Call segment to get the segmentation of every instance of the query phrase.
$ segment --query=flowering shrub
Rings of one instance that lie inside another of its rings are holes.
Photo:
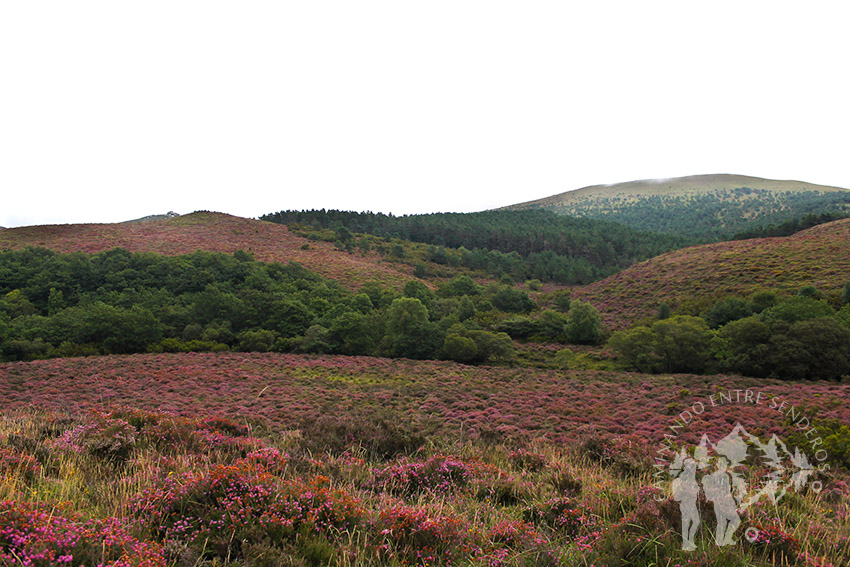
[[[540,506],[525,508],[524,515],[528,521],[547,526],[570,538],[574,538],[579,535],[583,527],[590,524],[591,520],[585,511],[577,507],[571,499],[562,497],[549,500]]]
[[[631,526],[659,532],[672,529],[678,526],[681,518],[681,514],[678,503],[654,486],[643,486],[637,492],[634,508],[624,517]]]
[[[756,532],[749,531],[747,539],[753,546],[763,551],[764,554],[772,557],[774,561],[780,564],[791,563],[795,562],[800,552],[800,544],[792,535],[785,532],[775,525],[763,525],[757,524],[752,527]]]
[[[459,487],[466,486],[470,478],[470,467],[465,463],[457,458],[444,456],[435,456],[423,462],[415,462],[396,464],[375,471],[375,483],[380,488],[404,495],[411,495],[422,492],[448,493]]]
[[[520,550],[545,544],[545,539],[540,536],[529,523],[520,521],[502,521],[493,526],[488,532],[487,537],[493,544],[506,547],[511,549]]]
[[[423,508],[404,506],[396,506],[382,511],[374,526],[382,541],[377,550],[389,559],[420,565],[433,565],[438,563],[453,564],[480,550],[470,529],[461,520],[444,515],[430,514]]]
[[[634,435],[614,436],[607,436],[595,434],[587,437],[580,443],[580,450],[591,459],[611,468],[615,471],[625,476],[638,476],[652,470],[651,448],[647,440]]]
[[[198,421],[189,418],[125,408],[120,410],[109,412],[106,416],[113,419],[122,419],[135,428],[139,436],[139,443],[154,447],[160,452],[174,452],[178,450],[182,452],[194,452],[202,449],[202,444],[196,432],[198,428]]]
[[[63,447],[104,457],[125,460],[135,448],[152,447],[160,454],[215,453],[216,457],[234,460],[244,456],[249,452],[264,446],[258,439],[249,436],[248,427],[220,417],[192,418],[130,408],[122,408],[104,413],[92,412],[93,419],[66,432],[61,438],[59,444]]]
[[[836,480],[827,484],[821,496],[825,502],[833,504],[846,501],[850,501],[850,484],[846,481],[840,480]]]
[[[477,498],[505,506],[516,504],[530,497],[532,492],[532,485],[497,467],[486,463],[476,462],[473,466],[473,484]]]
[[[96,414],[94,419],[67,431],[57,439],[57,446],[80,453],[86,453],[107,460],[121,462],[127,460],[136,447],[137,437],[137,430],[125,420],[114,418],[104,414]]]
[[[9,447],[0,447],[0,476],[8,476],[21,479],[25,482],[30,482],[38,477],[41,472],[41,466],[38,460],[33,456],[16,451]]]
[[[56,510],[46,505],[5,501],[0,503],[0,562],[4,565],[24,565],[30,567],[97,565],[103,567],[165,567],[166,563],[159,546],[153,543],[140,541],[131,536],[119,520],[112,518],[97,520],[85,520],[74,514]]]
[[[556,491],[562,495],[570,497],[576,497],[581,493],[583,485],[582,481],[578,478],[568,469],[559,466],[554,468],[549,476],[551,482]]]
[[[0,510],[0,534],[7,524],[19,527],[18,540],[0,539],[0,565],[18,565],[26,543],[30,557],[49,549],[53,555],[74,554],[73,567],[96,565],[102,560],[84,550],[103,547],[103,531],[93,521],[82,552],[63,543],[34,547],[49,531],[77,534],[98,511],[121,510],[134,519],[133,541],[151,539],[163,547],[147,544],[153,557],[163,556],[168,566],[216,564],[272,565],[381,564],[569,565],[718,564],[781,564],[844,565],[848,538],[846,471],[830,469],[820,496],[812,491],[782,500],[782,525],[765,499],[748,509],[734,547],[719,551],[713,544],[711,503],[704,503],[699,552],[682,555],[678,506],[651,488],[637,490],[649,477],[636,477],[642,452],[652,455],[639,440],[657,440],[674,417],[664,409],[672,398],[684,410],[694,398],[748,385],[738,377],[646,376],[575,372],[566,380],[565,373],[372,358],[225,353],[221,354],[142,355],[0,364],[0,399],[10,408],[0,421],[0,459],[10,477],[36,463],[41,467],[31,485],[0,483],[4,493],[43,501],[60,495],[86,514],[84,519],[61,507],[49,524],[25,514],[50,508],[17,506],[17,515]],[[439,426],[429,437],[437,447],[463,447],[464,452],[434,456],[428,452],[386,463],[376,451],[312,453],[301,444],[299,425],[322,411],[332,418],[358,420],[377,405],[386,408],[381,419],[417,420],[430,415]],[[765,380],[757,388],[831,419],[850,420],[850,383],[787,383]],[[729,416],[760,425],[764,434],[788,431],[781,412],[753,404],[738,404],[733,408],[717,407],[694,420],[691,430],[718,440],[728,433]],[[600,435],[582,451],[564,452],[540,469],[520,451],[502,468],[489,463],[504,462],[505,450],[475,442],[468,428],[490,423],[516,448],[525,440],[540,439],[541,454],[551,455],[582,438],[590,422]],[[114,432],[136,432],[129,458],[123,467],[107,467],[55,450],[61,444],[89,455],[112,426]],[[744,538],[744,526],[795,525],[794,534],[807,534],[799,546],[819,560],[793,558],[793,542],[765,527],[753,548]],[[257,418],[271,423],[288,455],[255,438],[242,421]],[[123,551],[108,548],[104,565],[143,565],[131,542]],[[114,404],[136,403],[143,409],[92,414],[102,394]],[[22,408],[28,404],[49,408],[66,404],[69,415]],[[462,424],[463,444],[452,445]],[[48,558],[35,566],[62,565]],[[230,415],[229,419],[203,419],[207,415]],[[760,479],[767,469],[749,471]],[[620,436],[635,430],[639,439]]]
[[[528,451],[524,449],[519,449],[509,453],[509,460],[514,467],[531,472],[538,471],[544,468],[548,465],[548,459],[545,455]]]
[[[265,471],[274,474],[282,473],[286,467],[289,460],[289,456],[274,448],[266,447],[248,453],[242,462],[254,464]]]
[[[355,497],[340,489],[334,489],[329,486],[329,478],[318,476],[310,482],[291,481],[281,486],[281,495],[285,502],[297,502],[300,506],[303,514],[305,523],[315,528],[318,533],[331,534],[342,531],[350,531],[358,527],[365,517],[365,512],[359,500]]]
[[[257,533],[263,534],[278,544],[291,540],[300,530],[329,536],[338,532],[353,529],[365,515],[358,501],[343,491],[329,488],[327,478],[318,477],[308,484],[298,480],[284,481],[272,476],[256,464],[256,457],[230,465],[218,465],[205,472],[167,476],[157,485],[144,491],[133,503],[132,511],[165,541],[182,541],[190,545],[204,545],[214,553],[222,557],[239,555],[239,545],[243,539],[254,539]]]

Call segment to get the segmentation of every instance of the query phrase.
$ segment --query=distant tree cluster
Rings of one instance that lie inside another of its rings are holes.
[[[844,288],[838,305],[831,305],[815,287],[807,286],[791,297],[781,299],[773,292],[763,291],[746,298],[731,297],[718,301],[698,317],[681,315],[668,316],[649,325],[640,325],[614,334],[608,343],[619,353],[622,362],[631,369],[647,372],[732,372],[750,376],[789,379],[836,379],[850,374],[850,282]]]
[[[525,291],[506,282],[481,286],[468,276],[457,276],[434,291],[418,280],[409,281],[401,292],[373,283],[352,292],[297,265],[256,263],[247,252],[227,254],[201,252],[173,257],[117,249],[97,254],[62,254],[31,247],[22,251],[0,251],[0,355],[7,360],[117,353],[239,350],[370,355],[424,359],[442,358],[471,363],[506,362],[514,358],[514,340],[500,328],[502,321],[541,310]],[[597,343],[603,336],[598,314],[591,306],[578,303],[570,309],[568,297],[554,300],[566,313],[544,312],[539,317],[542,339]]]
[[[850,217],[850,211],[846,212],[840,212],[810,213],[799,217],[790,219],[778,224],[773,224],[766,226],[758,227],[746,230],[734,235],[733,240],[757,238],[789,236],[803,230],[822,224]]]
[[[633,229],[692,237],[702,242],[763,236],[778,236],[791,234],[820,218],[833,220],[850,215],[850,192],[828,192],[816,191],[782,192],[742,187],[708,194],[692,195],[653,195],[636,198],[601,194],[585,200],[551,208],[560,213],[621,223]]]
[[[310,226],[319,237],[334,239],[340,247],[353,250],[357,243],[354,232],[433,245],[427,259],[437,264],[453,264],[486,272],[497,277],[508,275],[517,280],[533,279],[570,284],[583,284],[600,279],[634,263],[689,244],[689,240],[672,236],[636,231],[616,223],[566,217],[542,210],[516,211],[490,211],[478,213],[447,213],[403,216],[330,210],[284,211],[263,216],[263,220],[291,225]],[[388,255],[402,257],[405,251],[389,249]]]

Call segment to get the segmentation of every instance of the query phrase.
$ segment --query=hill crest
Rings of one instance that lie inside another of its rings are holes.
[[[584,200],[602,197],[613,197],[628,198],[653,195],[686,196],[741,188],[760,189],[775,192],[819,191],[827,193],[849,191],[849,189],[832,186],[827,186],[795,180],[775,180],[757,177],[733,174],[705,174],[681,177],[637,180],[612,184],[599,184],[568,191],[554,195],[507,206],[501,209],[547,208],[551,206],[563,206]]]
[[[545,209],[558,214],[617,222],[638,230],[680,235],[704,242],[728,239],[738,234],[798,220],[809,215],[825,215],[837,218],[850,215],[850,190],[798,181],[784,181],[737,175],[719,174],[635,181],[608,185],[596,185],[506,207],[507,210]]]
[[[126,223],[147,222],[157,220],[164,220],[181,216],[181,215],[173,211],[170,211],[164,214],[158,214],[148,215],[140,218],[124,221],[122,223]]]
[[[806,285],[812,285],[824,292],[837,292],[847,282],[850,272],[850,219],[843,219],[813,227],[790,236],[722,242],[689,247],[667,253],[634,265],[605,279],[577,289],[575,296],[592,303],[598,308],[609,326],[616,329],[625,327],[639,319],[654,315],[662,301],[674,307],[689,305],[694,309],[729,295],[745,296],[765,288],[792,293]]]
[[[201,211],[165,219],[131,223],[38,225],[5,229],[0,232],[0,249],[21,249],[30,246],[47,248],[62,253],[76,252],[95,253],[119,247],[134,252],[153,252],[171,256],[191,253],[199,250],[227,253],[243,250],[252,254],[256,260],[267,262],[296,262],[308,269],[351,288],[357,288],[368,281],[377,280],[398,286],[413,277],[407,273],[409,267],[381,263],[378,254],[354,255],[335,249],[332,243],[308,240],[291,232],[283,225],[216,212]]]

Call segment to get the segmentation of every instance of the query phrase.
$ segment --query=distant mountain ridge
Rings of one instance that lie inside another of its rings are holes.
[[[764,226],[778,224],[809,214],[836,213],[850,215],[850,189],[797,181],[780,181],[740,175],[716,174],[664,179],[645,180],[607,185],[596,185],[502,208],[507,210],[546,209],[559,214],[613,221],[641,230],[697,237],[707,241],[729,238],[738,233]]]

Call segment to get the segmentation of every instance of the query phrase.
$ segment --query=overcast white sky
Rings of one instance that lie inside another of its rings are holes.
[[[183,213],[206,208],[248,217],[288,208],[334,208],[402,213],[482,210],[599,183],[706,173],[737,173],[850,187],[848,66],[850,6],[845,2],[645,2],[375,1],[103,1],[0,1],[0,226],[73,222],[113,222],[171,210]]]

